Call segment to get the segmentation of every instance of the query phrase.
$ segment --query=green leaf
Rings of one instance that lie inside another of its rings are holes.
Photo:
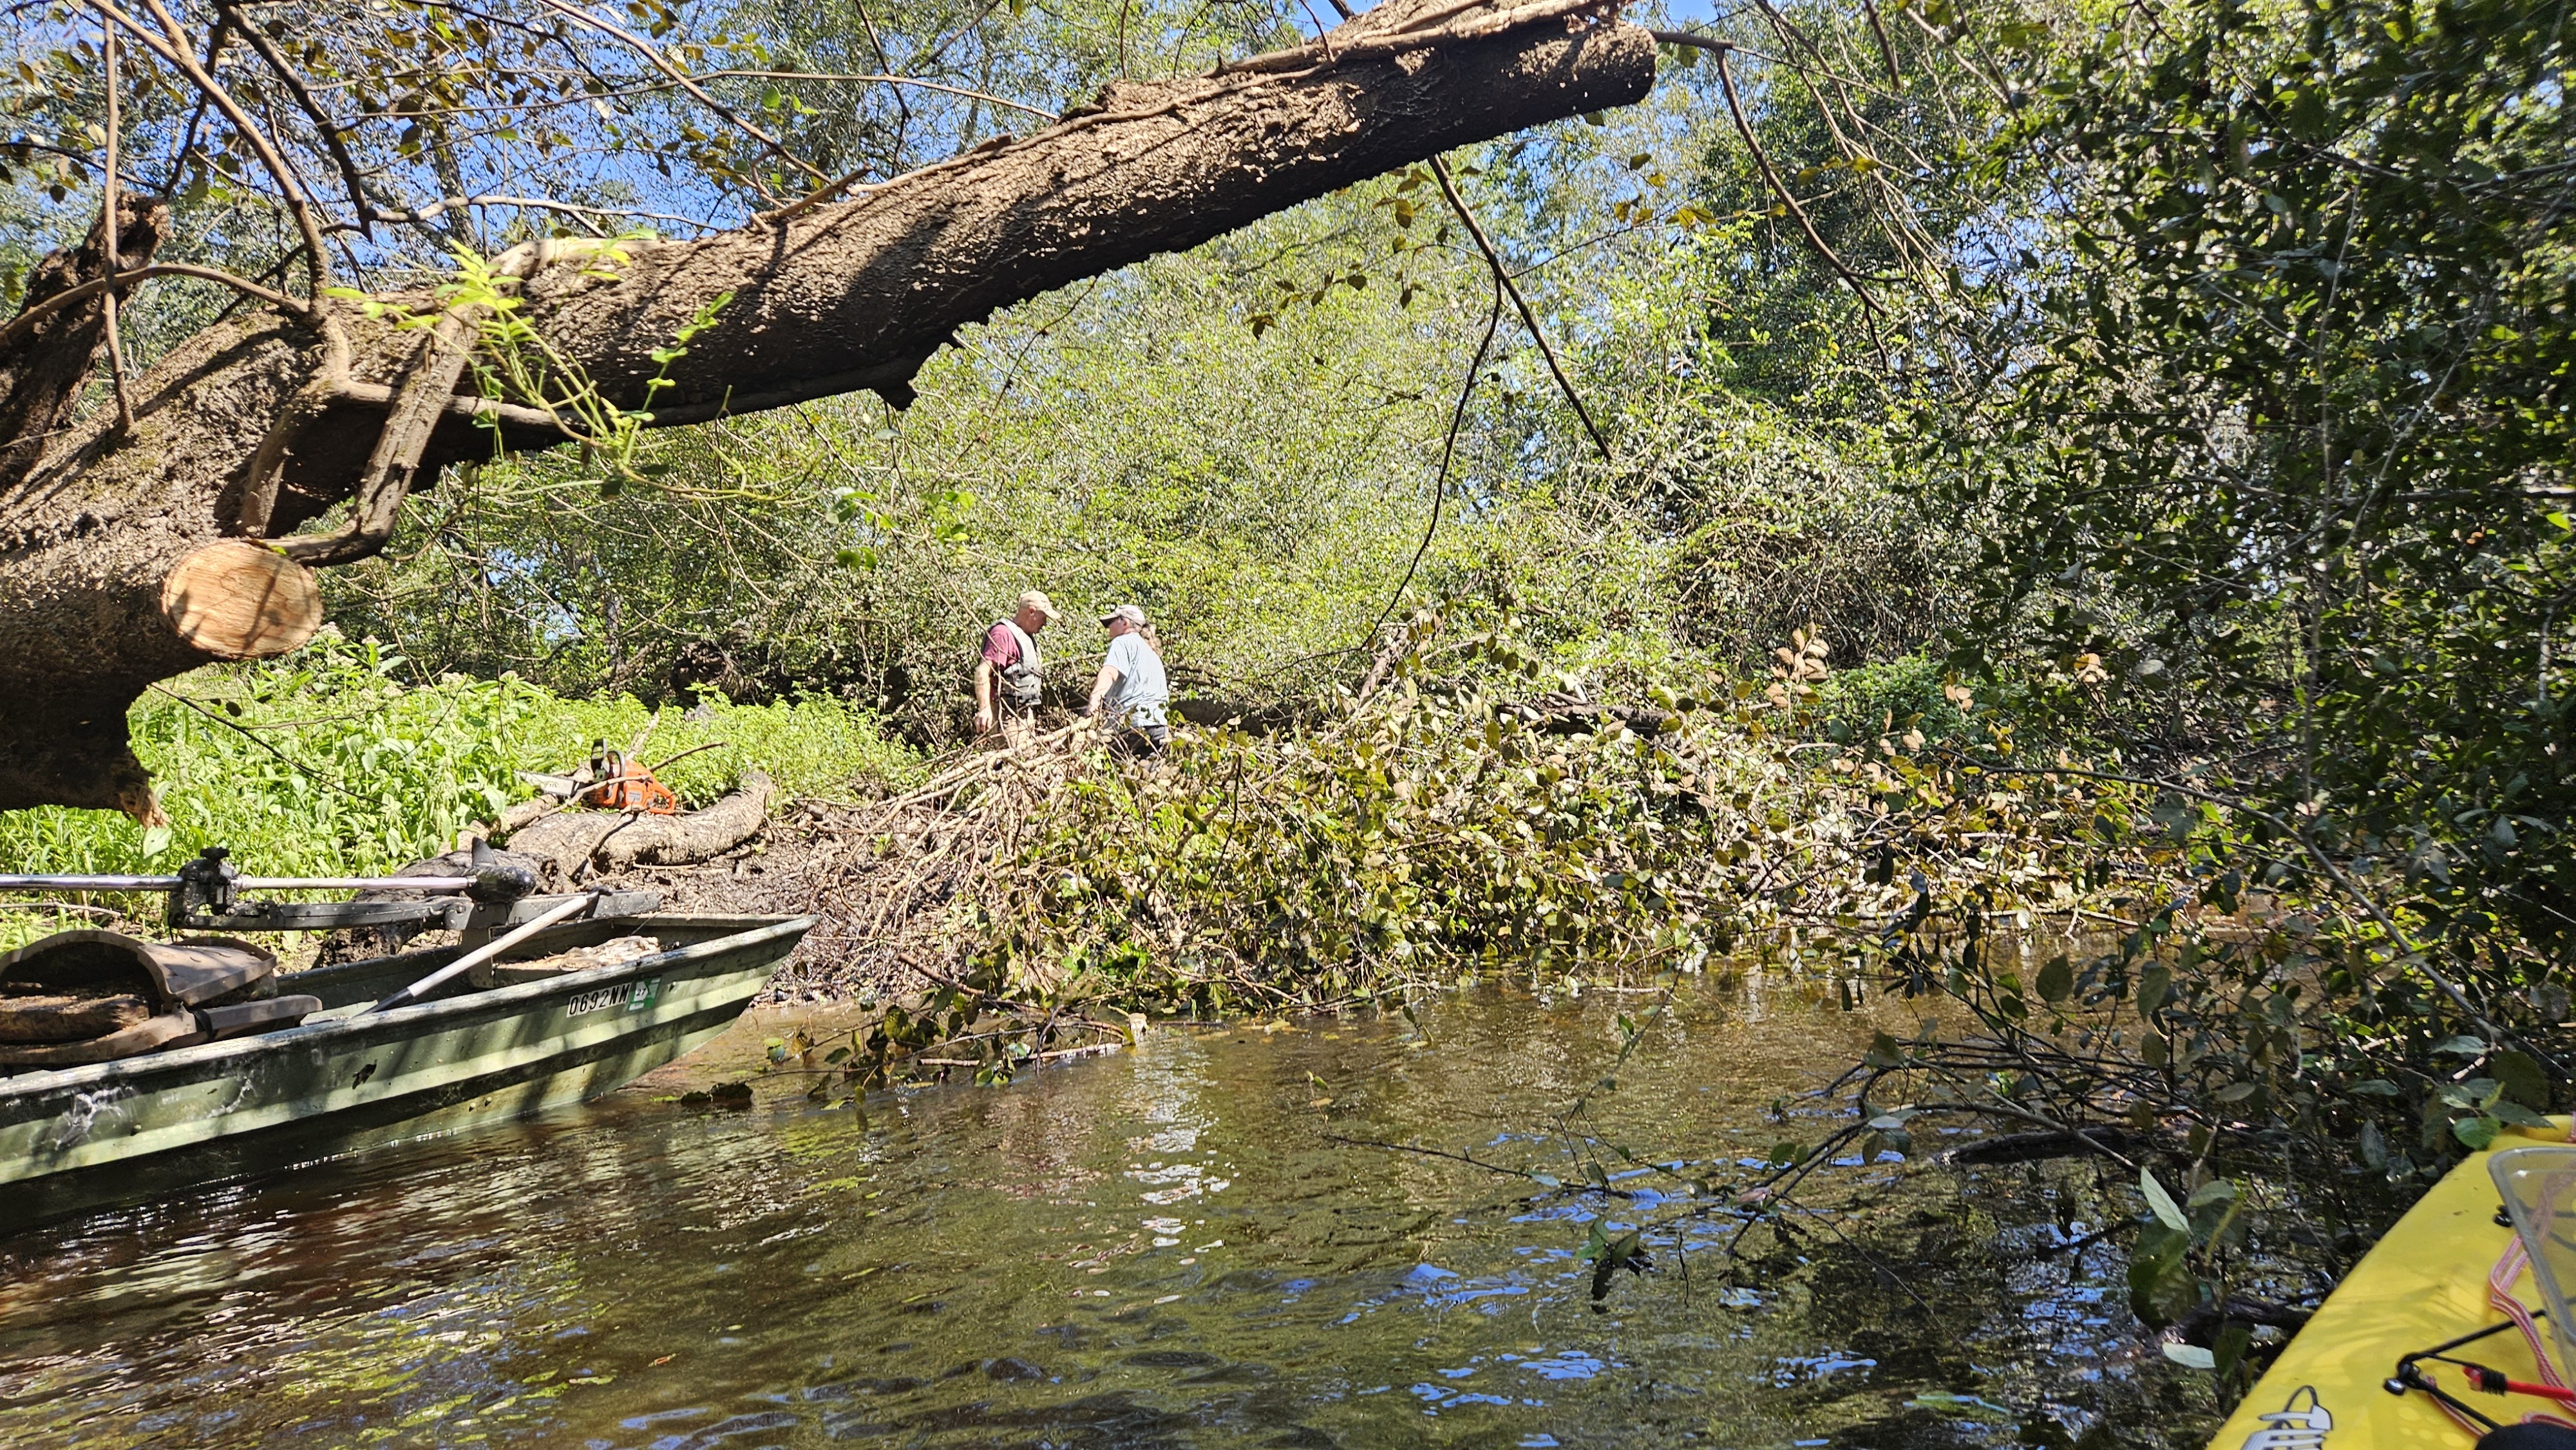
[[[2215,1373],[2223,1377],[2228,1376],[2242,1362],[2244,1354],[2251,1344],[2251,1329],[2243,1324],[2230,1322],[2222,1330],[2213,1347]]]
[[[2483,1038],[2467,1034],[2460,1034],[2447,1039],[2433,1046],[2431,1051],[2438,1055],[2450,1055],[2468,1057],[2475,1057],[2487,1052],[2488,1045]]]
[[[2170,1361],[2187,1368],[2206,1371],[2215,1369],[2216,1363],[2212,1350],[2177,1340],[2161,1341],[2162,1354]]]
[[[2151,1015],[2163,1005],[2171,990],[2172,976],[2170,969],[2162,965],[2148,967],[2142,974],[2136,994],[2137,1011],[2143,1016]]]
[[[2198,1284],[2186,1261],[2190,1240],[2188,1231],[2154,1224],[2141,1231],[2127,1271],[2131,1309],[2149,1328],[2160,1328],[2180,1317],[2198,1300]]]
[[[2527,1108],[2545,1111],[2550,1105],[2550,1086],[2548,1076],[2540,1064],[2526,1053],[2512,1049],[2504,1049],[2492,1054],[2486,1067],[2501,1084],[2504,1096]]]
[[[2035,978],[2035,987],[2042,999],[2052,1005],[2062,1003],[2072,995],[2074,977],[2071,963],[2066,955],[2060,954],[2053,957],[2041,967]]]
[[[2140,1188],[2157,1220],[2167,1228],[2179,1232],[2187,1232],[2189,1225],[2184,1212],[2149,1168],[2142,1165],[2140,1172]]]
[[[2554,1129],[2554,1125],[2549,1118],[2508,1099],[2500,1099],[2489,1107],[2489,1113],[2509,1125],[2546,1130]]]
[[[2456,1121],[2452,1125],[2452,1134],[2463,1144],[2473,1151],[2482,1151],[2490,1146],[2503,1126],[2496,1118],[2481,1115]]]

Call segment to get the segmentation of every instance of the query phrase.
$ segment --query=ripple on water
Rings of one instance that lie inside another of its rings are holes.
[[[1848,1445],[2023,1444],[2018,1422],[1955,1407],[2008,1404],[2073,1425],[2126,1384],[2101,1368],[2122,1298],[2109,1255],[2031,1252],[2067,1241],[2043,1195],[2020,1190],[1984,1239],[1953,1227],[1954,1185],[1867,1164],[1870,1213],[1937,1317],[1843,1246],[1808,1235],[1725,1276],[1716,1253],[1738,1221],[1688,1213],[1679,1178],[1623,1167],[1610,1201],[1432,1156],[1349,1146],[1336,1137],[1443,1148],[1577,1182],[1559,1116],[1579,1097],[1599,1138],[1655,1159],[1731,1157],[1817,1125],[1774,1118],[1773,1103],[1867,1047],[1871,1017],[1686,1001],[1646,1036],[1609,1094],[1594,1087],[1620,1048],[1611,1002],[1541,1004],[1490,992],[1428,1013],[1432,1051],[1365,1017],[1280,1033],[1177,1028],[1149,1033],[1139,1050],[1033,1071],[1001,1091],[958,1086],[875,1095],[856,1108],[807,1102],[801,1078],[738,1113],[680,1108],[674,1084],[748,1072],[777,1020],[744,1029],[656,1082],[547,1119],[76,1220],[0,1245],[0,1443],[21,1450],[79,1446],[332,1447],[365,1443],[699,1450],[873,1442],[929,1447]],[[1580,1248],[1595,1223],[1657,1222],[1652,1275],[1620,1275],[1597,1305]]]

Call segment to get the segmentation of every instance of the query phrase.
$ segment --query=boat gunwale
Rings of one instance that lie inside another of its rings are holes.
[[[550,978],[474,991],[377,1013],[366,1012],[218,1042],[205,1043],[105,1062],[0,1076],[0,1105],[66,1090],[82,1090],[126,1078],[192,1069],[334,1038],[360,1039],[381,1035],[408,1035],[384,1030],[429,1026],[436,1019],[495,1006],[509,1007],[542,1000],[574,981],[589,987],[609,985],[618,979],[655,974],[649,969],[725,955],[791,935],[800,937],[821,919],[813,913],[791,917],[697,915],[650,913],[598,921],[692,920],[762,922],[762,926],[615,963],[579,969]],[[586,926],[594,922],[569,922],[565,926]]]

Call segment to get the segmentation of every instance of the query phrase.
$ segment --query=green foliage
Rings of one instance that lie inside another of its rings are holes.
[[[2565,503],[2576,433],[2576,213],[2566,205],[2566,160],[2576,135],[2562,91],[2575,57],[2564,3],[2358,4],[2305,11],[2207,1],[2119,19],[2064,57],[1996,153],[1998,168],[2064,178],[2062,203],[2025,230],[2016,265],[1992,273],[1981,409],[1926,405],[1973,506],[2019,523],[1984,539],[1981,606],[1964,639],[1981,656],[2025,626],[2043,654],[2099,653],[2123,688],[2163,707],[2144,725],[2229,748],[2228,789],[2299,825],[2301,837],[2381,875],[2429,928],[2477,935],[2499,926],[2555,949],[2576,920],[2566,822],[2576,786],[2565,751],[2564,606],[2576,581]]]
[[[489,465],[413,505],[384,560],[325,576],[336,618],[402,642],[425,671],[520,672],[561,692],[632,691],[650,700],[709,683],[740,699],[822,691],[869,704],[927,742],[957,729],[974,639],[1023,587],[1045,587],[1072,615],[1042,641],[1058,697],[1079,697],[1103,643],[1085,615],[1131,599],[1153,614],[1183,690],[1258,705],[1365,669],[1371,633],[1422,543],[1432,480],[1464,356],[1482,324],[1480,281],[1453,262],[1418,269],[1410,288],[1339,283],[1287,307],[1257,265],[1284,253],[1298,272],[1327,261],[1346,279],[1399,237],[1383,183],[1262,224],[1242,235],[1033,302],[975,330],[923,369],[905,413],[854,397],[647,437],[653,487],[601,499],[594,464],[570,449]],[[1528,380],[1487,381],[1472,406],[1491,438],[1467,438],[1413,590],[1515,609],[1548,648],[1657,657],[1670,652],[1666,546],[1627,503],[1523,472],[1544,449],[1517,430]]]
[[[209,667],[146,697],[129,719],[136,752],[157,777],[170,826],[148,830],[112,813],[44,808],[0,815],[0,856],[13,870],[97,873],[168,872],[206,845],[226,845],[256,875],[370,874],[451,849],[463,828],[534,792],[515,772],[570,769],[599,737],[623,749],[643,739],[648,763],[709,742],[727,743],[674,763],[665,779],[689,806],[704,805],[758,764],[790,795],[845,793],[857,782],[903,782],[918,771],[910,754],[884,741],[869,716],[839,702],[812,698],[765,706],[733,706],[711,697],[699,719],[672,705],[655,710],[630,698],[570,701],[514,679],[491,681],[452,676],[422,685],[404,682],[405,661],[374,642],[352,643],[329,631],[297,654],[255,666]]]

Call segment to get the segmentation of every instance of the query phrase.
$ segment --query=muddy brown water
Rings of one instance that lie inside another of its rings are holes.
[[[1421,1144],[1571,1179],[1570,1127],[1648,1158],[1758,1159],[1780,1139],[1815,1139],[1848,1108],[1802,1096],[1902,1016],[1847,1013],[1760,991],[1681,995],[1603,1091],[1634,994],[1544,995],[1490,988],[1441,998],[1418,1013],[1260,1027],[1156,1027],[1135,1049],[1048,1065],[1001,1089],[947,1084],[816,1104],[802,1078],[762,1077],[749,1110],[683,1107],[679,1092],[756,1070],[765,1038],[804,1020],[768,1013],[664,1074],[580,1110],[68,1222],[0,1243],[0,1446],[519,1446],[734,1450],[771,1446],[1566,1446],[1895,1447],[2062,1445],[2113,1424],[2127,1443],[2195,1444],[2209,1404],[2188,1373],[2140,1355],[2110,1252],[2065,1247],[2093,1231],[2075,1169],[1995,1168],[1970,1177],[1893,1162],[1840,1165],[1814,1197],[1861,1208],[1726,1273],[1722,1216],[1685,1225],[1596,1307],[1580,1250],[1596,1214],[1617,1227],[1678,1211],[1654,1173],[1623,1169],[1629,1201],[1539,1187],[1458,1162],[1336,1140]]]

